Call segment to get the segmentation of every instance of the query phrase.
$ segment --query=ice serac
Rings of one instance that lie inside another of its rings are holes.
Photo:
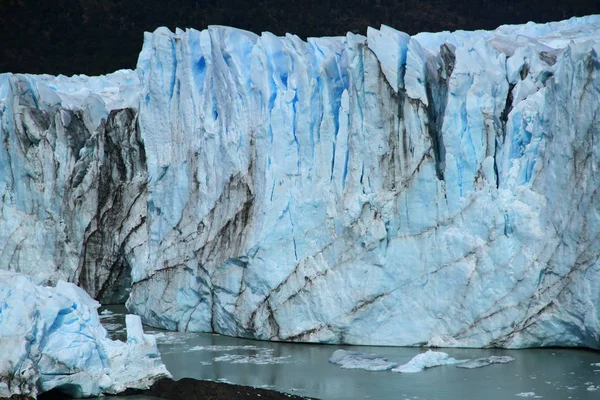
[[[144,150],[137,127],[137,99],[139,95],[139,81],[133,71],[121,71],[105,77],[59,77],[0,74],[0,131],[3,141],[0,152],[0,268],[22,272],[34,277],[37,283],[54,284],[60,279],[78,283],[94,297],[106,303],[122,303],[126,300],[131,283],[130,273],[132,260],[136,259],[136,252],[143,253],[147,234],[140,235],[145,223],[146,207],[145,186],[147,182]]]
[[[229,335],[276,340],[363,344],[485,347],[570,346],[600,347],[600,174],[600,59],[600,16],[592,16],[543,25],[503,26],[494,31],[425,33],[410,37],[391,28],[369,29],[367,37],[312,38],[305,42],[292,35],[280,37],[215,26],[201,32],[161,29],[146,34],[137,67],[141,88],[138,120],[147,163],[147,257],[132,264],[133,289],[127,305],[151,325],[177,330],[212,331]]]
[[[88,397],[122,392],[129,387],[146,389],[157,379],[170,376],[162,362],[153,336],[144,334],[139,316],[129,315],[126,320],[128,336],[126,343],[108,339],[107,332],[100,323],[97,311],[99,304],[80,288],[71,283],[59,281],[56,287],[36,286],[30,277],[9,271],[0,271],[0,398],[20,394],[33,397],[40,393],[55,389],[74,397]]]

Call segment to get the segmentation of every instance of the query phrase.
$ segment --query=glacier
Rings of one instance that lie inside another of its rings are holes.
[[[76,398],[97,396],[104,393],[117,394],[129,387],[146,389],[157,379],[170,376],[161,360],[154,337],[143,333],[140,316],[132,315],[126,316],[127,332],[127,343],[108,339],[106,330],[101,326],[97,310],[100,304],[74,284],[61,281],[54,287],[37,286],[31,278],[25,275],[8,271],[0,271],[0,397],[7,398],[15,394],[35,397],[39,393],[55,389]]]
[[[584,346],[600,349],[600,203],[599,199],[600,15],[552,23],[503,26],[493,31],[423,33],[412,36],[386,26],[358,35],[302,40],[291,34],[281,37],[214,25],[203,31],[160,28],[145,35],[136,70],[99,77],[60,77],[0,74],[0,119],[4,146],[0,146],[0,268],[27,273],[40,285],[65,280],[76,283],[102,302],[122,301],[148,325],[178,331],[201,331],[266,340],[379,345],[487,347]]]

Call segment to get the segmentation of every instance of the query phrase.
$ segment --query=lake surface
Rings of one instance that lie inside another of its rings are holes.
[[[457,359],[472,359],[493,356],[510,356],[516,360],[507,364],[496,364],[476,369],[465,369],[450,365],[430,368],[418,373],[405,374],[388,371],[374,372],[344,369],[327,361],[335,350],[342,349],[376,354],[402,365],[426,349],[414,348],[324,345],[279,343],[256,341],[210,334],[166,332],[147,327],[145,331],[155,333],[164,363],[175,379],[187,377],[233,383],[270,389],[328,400],[345,399],[422,399],[467,400],[474,399],[495,400],[531,398],[554,399],[600,399],[600,352],[577,349],[538,349],[516,350],[484,349],[433,349],[445,352]],[[109,306],[112,315],[102,315],[102,321],[114,338],[124,339],[124,306]]]

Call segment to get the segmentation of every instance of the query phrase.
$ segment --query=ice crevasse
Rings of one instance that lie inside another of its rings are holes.
[[[61,241],[46,240],[43,256],[48,266],[62,259],[62,270],[33,271],[39,280],[67,279],[80,283],[95,296],[128,296],[128,307],[150,325],[173,330],[208,331],[258,339],[359,344],[484,347],[575,346],[600,347],[600,196],[599,189],[600,16],[589,16],[556,23],[503,26],[494,31],[424,33],[411,36],[385,26],[360,35],[302,40],[295,36],[258,35],[226,27],[171,32],[164,27],[146,35],[136,72],[122,71],[111,78],[79,78],[79,82],[50,77],[4,75],[0,97],[5,98],[1,126],[10,143],[0,151],[0,176],[5,183],[0,233],[6,225],[27,234],[22,247],[36,247],[32,238],[67,237]],[[0,258],[9,268],[27,269],[13,235]],[[67,178],[36,173],[36,166],[56,163]],[[48,183],[60,197],[47,193]],[[35,129],[23,129],[40,120]],[[25,183],[13,177],[29,176]],[[74,88],[87,87],[83,95]]]

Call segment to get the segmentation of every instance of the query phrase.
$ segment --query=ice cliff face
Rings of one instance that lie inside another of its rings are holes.
[[[130,104],[138,110],[112,111],[93,137],[101,137],[118,115],[125,113],[113,140],[95,139],[92,159],[110,173],[110,202],[101,202],[103,188],[77,197],[70,181],[54,186],[64,188],[60,208],[51,214],[19,192],[22,181],[14,178],[4,191],[20,214],[5,211],[0,223],[27,227],[32,233],[52,215],[59,221],[43,232],[68,232],[68,239],[58,236],[54,245],[35,247],[48,254],[44,260],[86,287],[112,287],[104,271],[131,270],[132,290],[127,306],[151,325],[178,330],[208,331],[262,339],[356,344],[519,347],[556,345],[600,347],[600,196],[599,191],[600,17],[594,16],[545,25],[505,26],[491,32],[424,33],[411,37],[391,28],[369,29],[367,37],[315,38],[304,42],[294,36],[257,35],[225,27],[171,32],[163,27],[146,36],[138,64],[139,100]],[[31,157],[22,151],[43,142],[18,146],[32,122],[14,110],[28,97],[16,88],[23,79],[42,84],[39,78],[9,76],[11,99],[3,112],[3,132],[9,143],[0,154],[0,180],[8,176],[6,164],[25,172]],[[56,146],[37,154],[67,158],[70,169],[54,177],[85,175],[85,184],[98,189],[102,175],[89,166],[81,174],[82,150],[56,152]],[[11,238],[2,253],[3,265],[39,274],[33,263],[21,260],[26,253]],[[45,186],[28,183],[27,195],[42,199]],[[69,269],[57,265],[59,250],[68,245]],[[110,269],[114,259],[125,268]],[[0,225],[4,237],[16,237]],[[43,106],[28,103],[28,109],[37,110]]]
[[[93,296],[106,303],[124,302],[130,286],[130,265],[137,243],[145,240],[146,234],[138,235],[145,222],[145,199],[146,171],[144,150],[139,138],[136,109],[124,108],[136,103],[139,92],[137,75],[124,71],[105,77],[94,78],[78,77],[68,79],[63,77],[2,75],[0,79],[4,100],[0,107],[0,114],[3,143],[0,150],[0,266],[34,276],[37,283],[54,283],[60,279],[79,283]]]
[[[132,315],[127,316],[128,339],[126,343],[108,339],[106,330],[102,327],[96,309],[100,305],[79,287],[60,280],[55,288],[36,286],[29,276],[0,270],[0,396],[4,398],[19,394],[35,397],[39,393],[57,388],[74,397],[98,396],[102,393],[116,393],[124,391],[128,387],[147,388],[157,379],[170,376],[160,358],[154,337],[143,333],[140,317]]]

